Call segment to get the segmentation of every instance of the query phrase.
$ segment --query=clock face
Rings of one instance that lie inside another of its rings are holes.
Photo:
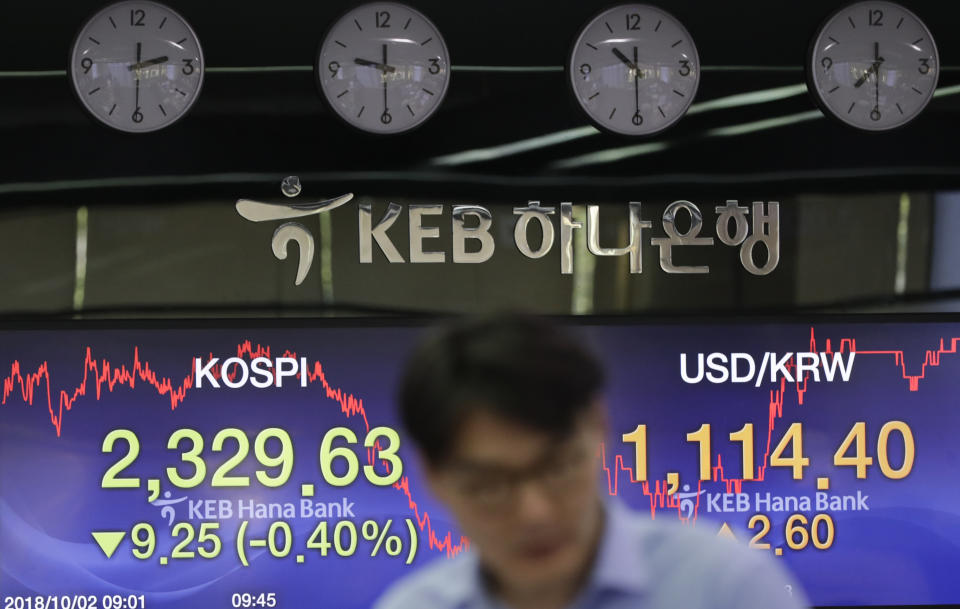
[[[918,116],[931,99],[936,87],[939,69],[939,58],[931,32],[913,13],[892,2],[859,2],[844,8],[829,18],[814,40],[808,68],[813,90],[823,108],[847,124],[864,130],[881,131],[901,126]]]
[[[402,4],[377,2],[361,6],[344,15],[329,31],[320,48],[316,68],[317,79],[323,95],[333,110],[349,124],[368,132],[388,134],[404,132],[422,124],[439,107],[448,87],[450,70],[449,57],[443,38],[433,24],[419,12]]]
[[[197,99],[203,80],[204,60],[197,37],[183,18],[167,7],[153,2],[136,0],[116,3],[101,10],[83,26],[73,46],[70,59],[70,74],[76,94],[88,111],[105,124],[125,132],[148,132],[163,128],[175,122],[185,114]]]
[[[681,118],[692,102],[697,89],[700,73],[698,54],[690,34],[674,17],[655,7],[639,4],[617,6],[604,12],[585,25],[574,45],[568,69],[572,89],[580,105],[597,125],[607,130],[626,135],[649,135],[667,128]]]

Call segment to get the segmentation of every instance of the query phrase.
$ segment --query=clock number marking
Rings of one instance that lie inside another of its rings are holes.
[[[164,17],[160,23],[158,27],[158,30],[162,30],[162,29],[165,24],[167,20],[167,17]]]
[[[130,12],[130,26],[142,27],[146,25],[143,22],[145,15],[145,11],[141,9],[132,9]]]
[[[181,61],[185,64],[181,71],[185,75],[189,75],[195,72],[195,67],[192,65],[193,59],[184,59]]]
[[[883,26],[883,11],[878,9],[872,9],[868,11],[868,22],[870,26]]]
[[[823,67],[825,71],[829,71],[832,66],[832,59],[829,57],[823,57],[820,62]]]
[[[691,73],[691,69],[689,65],[689,60],[682,59],[678,61],[680,62],[681,67],[678,72],[682,76],[689,76]]]
[[[390,13],[387,11],[377,11],[375,14],[375,18],[376,28],[389,28],[391,27],[389,23],[390,17]]]
[[[658,105],[657,108],[659,112],[663,118],[666,118],[666,116],[661,106]]]
[[[133,113],[131,117],[134,123],[141,123],[144,118],[143,114],[138,106]]]
[[[592,70],[591,66],[585,63],[580,66],[579,70],[585,81]]]
[[[89,72],[92,67],[93,63],[89,57],[86,57],[81,60],[81,66],[83,69],[85,74]]]
[[[871,120],[875,121],[879,121],[881,118],[881,114],[878,108],[874,107],[870,114],[870,116]]]
[[[388,110],[387,112],[386,110],[380,115],[380,121],[384,124],[386,125],[392,122],[392,117]]]
[[[331,76],[336,76],[341,68],[340,64],[336,61],[331,61],[328,65],[328,70],[331,72]]]
[[[158,104],[158,107],[163,115],[164,116],[168,115],[167,114],[165,110],[162,105],[163,104]]]
[[[929,59],[924,58],[917,59],[921,65],[918,69],[919,73],[925,75],[929,73],[930,69],[929,63]]]
[[[626,27],[627,30],[632,30],[636,31],[640,30],[640,22],[641,18],[639,14],[635,13],[630,13],[625,15]]]
[[[111,15],[108,19],[110,22],[113,28],[113,29],[117,29],[116,23]]]
[[[613,117],[616,112],[617,108],[615,106],[608,117],[608,120],[612,120]]]
[[[632,122],[635,126],[639,126],[643,124],[643,118],[639,111],[637,111],[633,116],[631,120],[632,120]]]
[[[897,24],[896,29],[900,29],[901,26],[905,18],[901,17]]]
[[[438,74],[441,70],[439,63],[440,57],[434,58],[429,58],[430,65],[427,71],[431,74]]]

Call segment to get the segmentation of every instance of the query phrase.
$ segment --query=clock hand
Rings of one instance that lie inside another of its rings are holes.
[[[387,79],[383,77],[383,85],[384,107],[384,114],[388,113],[387,100]],[[383,55],[383,64],[387,66],[387,45],[383,43],[382,47]],[[384,76],[387,74],[384,72]]]
[[[854,86],[858,88],[863,85],[871,73],[875,74],[878,85],[879,77],[879,68],[885,59],[879,56],[879,43],[875,42],[874,46],[875,52],[874,62],[868,70],[856,81]]]
[[[874,68],[875,64],[874,64],[864,72],[862,76],[855,82],[854,87],[858,88],[863,85],[866,80]]]
[[[880,64],[883,59],[882,57],[880,62],[874,62],[855,83],[854,86],[858,88],[863,85],[871,73],[873,73],[879,76],[878,72]]]
[[[140,78],[140,74],[138,71],[136,74],[136,90],[135,113],[139,108],[139,92]],[[136,58],[138,64],[141,60],[141,42],[138,42],[137,45]]]
[[[616,48],[612,49],[613,54],[617,57],[632,70],[636,73],[639,71],[636,62],[632,62],[620,51]]]
[[[166,56],[163,56],[152,59],[143,61],[131,65],[127,67],[130,71],[139,70],[143,68],[164,63],[170,59]]]
[[[358,65],[373,67],[386,73],[391,73],[396,71],[396,68],[393,66],[385,64],[360,58],[355,58],[354,62]]]
[[[875,79],[875,110],[879,111],[879,67],[883,60],[883,59],[879,57],[879,46],[878,42],[875,42],[875,61],[873,66]]]
[[[635,46],[633,47],[634,55],[634,76],[635,92],[636,112],[639,113],[639,97],[638,78],[639,70],[636,69],[636,65],[638,53],[637,47]]]

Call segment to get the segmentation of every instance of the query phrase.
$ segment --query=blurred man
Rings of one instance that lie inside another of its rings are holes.
[[[805,606],[800,590],[779,567],[759,552],[688,526],[654,523],[647,514],[636,513],[601,491],[597,449],[608,433],[601,395],[604,374],[597,360],[562,329],[536,318],[512,315],[457,324],[431,337],[416,350],[408,364],[400,389],[400,406],[404,425],[421,452],[431,490],[449,509],[470,541],[470,549],[452,559],[443,558],[393,585],[374,607],[378,609],[792,609]]]

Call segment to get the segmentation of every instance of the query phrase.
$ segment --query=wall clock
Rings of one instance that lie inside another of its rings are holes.
[[[700,66],[696,47],[689,33],[679,21],[665,11],[650,5],[628,4],[609,9],[596,16],[581,30],[572,50],[568,66],[568,76],[576,101],[596,125],[608,131],[629,136],[651,135],[670,127],[684,115],[695,97],[700,75]]]
[[[872,131],[884,131],[904,125],[917,117],[930,101],[936,88],[939,70],[939,59],[932,33],[917,16],[897,3],[868,1],[850,5],[834,13],[819,30],[812,44],[807,67],[809,85],[818,103],[826,113],[856,128]]]
[[[162,4],[140,0],[117,2],[99,11],[84,24],[74,42],[70,56],[69,72],[75,93],[85,108],[99,121],[121,131],[134,133],[154,131],[169,126],[184,116],[197,100],[203,81],[204,65],[203,54],[197,37],[190,25],[177,13]]]
[[[358,7],[345,14],[330,28],[319,49],[315,69],[318,85],[329,107],[348,124],[363,131],[381,134],[393,134],[408,131],[422,125],[439,107],[446,93],[450,78],[449,54],[442,36],[432,22],[419,12],[403,4],[376,2]]]

